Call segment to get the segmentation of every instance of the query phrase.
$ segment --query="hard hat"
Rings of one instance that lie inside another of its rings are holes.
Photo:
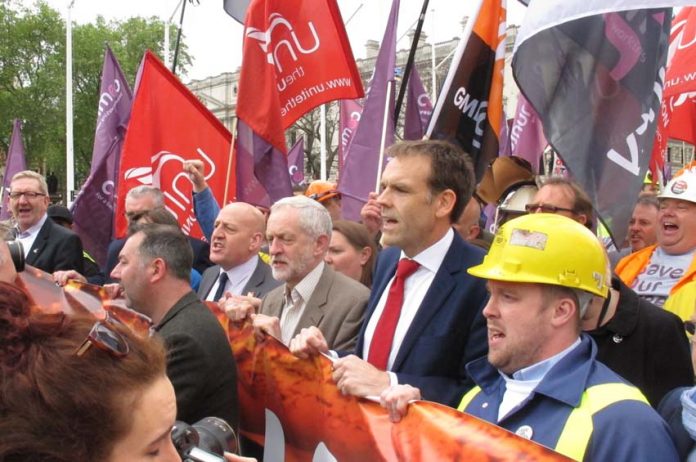
[[[305,192],[305,196],[316,201],[321,202],[325,201],[334,197],[340,196],[340,193],[337,189],[335,184],[328,181],[316,180],[311,182]]]
[[[489,204],[495,204],[502,198],[507,196],[508,192],[515,186],[521,184],[529,184],[534,182],[535,176],[529,163],[525,160],[521,158],[513,156],[507,157],[498,157],[493,160],[484,173],[485,174],[476,188],[476,195]]]
[[[606,298],[608,291],[608,282],[605,277],[607,265],[607,257],[600,242],[588,228],[569,218],[555,214],[540,213],[522,216],[509,221],[497,231],[489,251],[482,264],[467,269],[470,275],[486,279],[509,282],[540,283],[561,286],[585,291]]]
[[[500,203],[499,208],[501,211],[512,212],[520,212],[526,214],[527,212],[525,208],[527,204],[532,202],[538,190],[537,184],[523,184],[510,192]]]
[[[693,168],[683,170],[679,175],[672,178],[658,197],[658,199],[678,199],[696,203],[696,167],[691,167]]]

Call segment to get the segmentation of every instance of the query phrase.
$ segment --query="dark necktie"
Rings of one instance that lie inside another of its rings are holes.
[[[420,266],[416,261],[404,258],[399,261],[395,277],[390,287],[384,309],[378,322],[371,342],[368,357],[368,362],[382,370],[386,370],[394,337],[396,327],[400,316],[401,310],[403,304],[405,280],[417,270]]]
[[[217,302],[221,299],[224,293],[226,285],[228,280],[228,276],[226,272],[222,271],[224,272],[221,272],[218,281],[218,287],[214,297],[213,301]]]

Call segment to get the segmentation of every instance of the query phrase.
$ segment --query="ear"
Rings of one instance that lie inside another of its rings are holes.
[[[560,297],[555,302],[551,322],[554,327],[560,327],[569,323],[570,322],[575,322],[579,308],[576,305],[575,301],[569,297]]]
[[[315,256],[324,255],[327,251],[329,246],[330,240],[329,236],[322,234],[316,239],[315,244]]]
[[[441,218],[446,217],[450,215],[455,205],[456,201],[456,194],[450,189],[446,189],[438,194],[435,199],[437,207],[436,210],[436,217]]]
[[[258,232],[253,234],[250,240],[249,246],[249,250],[258,250],[263,245],[263,241],[264,239],[262,233]]]
[[[577,221],[583,225],[586,225],[588,221],[588,219],[587,215],[583,214],[579,214],[577,215],[578,219]]]
[[[165,261],[161,258],[155,258],[148,266],[147,270],[147,274],[151,283],[157,282],[163,279],[166,275],[167,269]]]
[[[359,258],[360,266],[364,266],[369,260],[372,255],[372,250],[369,246],[365,246],[360,250],[359,254]]]

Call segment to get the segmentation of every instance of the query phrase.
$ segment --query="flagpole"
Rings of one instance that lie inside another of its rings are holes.
[[[238,119],[235,117],[232,123],[230,151],[229,152],[224,191],[223,196],[223,202],[221,206],[222,208],[227,204],[228,200],[228,192],[229,188],[230,176],[232,169],[233,160],[235,152],[234,148],[235,142],[235,138],[237,130],[237,123]]]
[[[387,84],[387,90],[386,94],[387,96],[385,105],[382,130],[380,146],[379,158],[377,168],[377,172],[376,183],[374,191],[379,193],[380,188],[382,169],[384,158],[385,148],[389,109],[389,103],[391,99],[390,97],[392,90],[393,81],[389,80]]]
[[[72,34],[71,13],[75,0],[71,0],[67,9],[66,36],[66,195],[65,202],[69,207],[72,203],[72,193],[75,189],[74,170],[73,120],[73,102],[72,67]]]
[[[182,5],[179,25],[173,60],[172,69],[171,68],[172,73],[176,75],[176,69],[178,60],[178,56],[180,48],[180,42],[182,33],[185,10],[186,0],[182,0]]]
[[[415,53],[417,48],[421,33],[422,28],[427,10],[429,0],[424,0],[416,28],[403,77],[400,87],[394,114],[394,122],[395,126],[398,125],[398,121],[401,108],[407,87],[408,81],[415,57]]]
[[[320,107],[320,178],[323,182],[327,180],[327,161],[326,136],[326,104],[322,104]]]
[[[433,32],[431,36],[431,88],[432,94],[431,101],[434,103],[437,98],[437,94],[436,65],[436,45],[434,37],[436,24],[435,23],[435,12],[434,7],[431,11],[431,15],[433,27]]]

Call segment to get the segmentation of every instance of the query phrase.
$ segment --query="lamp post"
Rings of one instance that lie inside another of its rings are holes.
[[[72,30],[71,13],[75,0],[71,0],[67,8],[66,39],[66,196],[66,202],[68,206],[72,204],[72,194],[75,189],[74,166],[73,122],[73,99],[72,76]]]

